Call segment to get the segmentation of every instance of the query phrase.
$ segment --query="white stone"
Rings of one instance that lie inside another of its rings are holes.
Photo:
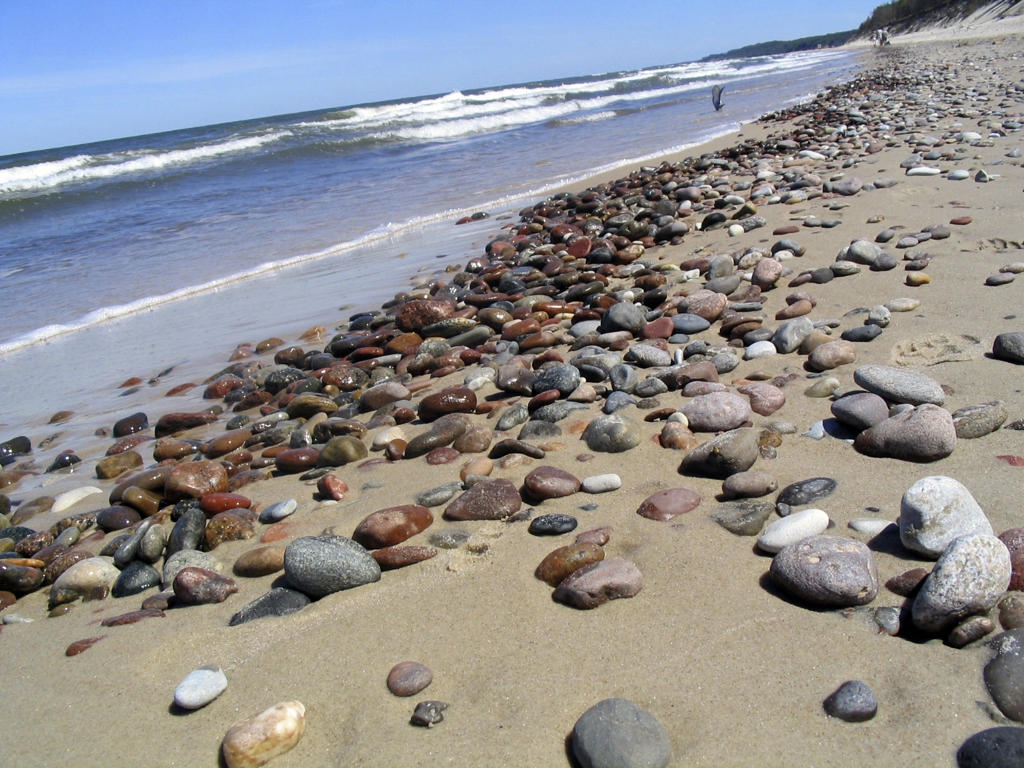
[[[993,534],[993,529],[984,512],[966,487],[953,478],[942,476],[929,476],[916,481],[902,496],[899,523],[901,541],[906,548],[937,559],[946,549],[950,542],[958,537],[970,534]]]
[[[590,476],[582,480],[581,486],[583,491],[594,494],[599,493],[603,493],[616,490],[620,488],[622,484],[621,478],[618,474],[612,473]]]
[[[969,178],[969,171],[962,169],[951,170],[947,175],[947,179],[952,180],[964,180]]]
[[[100,488],[93,486],[82,486],[64,492],[55,497],[50,511],[55,514],[64,512],[75,504],[83,499],[93,495],[103,493]]]
[[[373,437],[371,446],[372,450],[383,450],[387,444],[396,439],[403,440],[408,440],[403,430],[399,426],[394,426],[383,430]]]
[[[763,357],[777,355],[777,350],[774,344],[768,340],[762,340],[753,343],[747,347],[744,352],[744,360],[751,360]]]
[[[827,513],[820,509],[809,508],[780,519],[773,522],[766,527],[757,542],[757,546],[764,551],[775,554],[785,547],[809,537],[823,533],[828,528],[829,520]]]
[[[181,708],[191,710],[199,709],[212,701],[225,691],[229,682],[220,667],[216,665],[207,665],[194,670],[186,676],[176,688],[174,694],[174,703]]]
[[[906,173],[907,176],[934,176],[940,174],[940,169],[938,168],[926,166],[918,166],[913,168],[908,169]]]
[[[744,230],[742,226],[738,224],[731,224],[727,230],[730,237],[735,237],[743,234]]]
[[[291,498],[276,503],[262,510],[259,516],[260,523],[271,523],[279,521],[293,514],[297,508],[297,500]]]
[[[912,605],[911,616],[913,623],[920,629],[931,632],[939,632],[966,617],[985,612],[992,608],[1008,587],[1011,576],[1011,563],[1009,551],[999,538],[984,534],[973,534],[956,538],[950,543],[921,587]]]
[[[895,298],[886,303],[885,306],[890,312],[907,312],[915,310],[920,306],[921,302],[917,299],[904,297]]]
[[[871,536],[876,536],[891,527],[895,528],[895,524],[887,520],[875,518],[858,518],[848,522],[848,527],[855,531]]]

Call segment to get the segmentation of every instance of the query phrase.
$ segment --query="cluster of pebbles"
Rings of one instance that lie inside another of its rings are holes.
[[[839,438],[867,456],[927,464],[1001,428],[1014,414],[998,399],[946,410],[949,394],[940,381],[910,367],[857,364],[859,346],[877,342],[897,314],[918,308],[918,298],[901,298],[863,310],[863,325],[839,331],[840,321],[815,317],[815,285],[904,267],[907,287],[926,285],[929,256],[918,246],[955,237],[971,220],[962,216],[902,235],[891,226],[849,243],[828,266],[795,267],[807,254],[795,225],[774,228],[770,246],[665,259],[663,245],[678,245],[696,230],[736,236],[768,225],[763,210],[821,199],[837,218],[806,218],[802,227],[835,227],[847,198],[945,171],[950,182],[968,178],[955,167],[980,148],[996,147],[1020,131],[1022,87],[977,79],[969,93],[948,84],[942,73],[901,59],[889,68],[862,75],[809,103],[766,118],[787,123],[786,134],[642,170],[577,193],[559,194],[527,208],[462,269],[349,320],[322,348],[308,349],[275,339],[236,348],[229,366],[206,381],[202,396],[219,404],[199,411],[165,413],[151,426],[145,412],[129,415],[112,426],[113,444],[101,459],[63,450],[45,471],[66,473],[90,465],[105,488],[85,485],[60,495],[17,499],[19,484],[39,472],[26,436],[0,443],[1,476],[0,602],[4,624],[19,623],[18,598],[48,588],[50,616],[61,616],[80,601],[148,594],[138,609],[104,620],[105,627],[170,616],[187,606],[228,601],[241,580],[281,574],[270,591],[232,612],[228,625],[294,613],[327,595],[380,582],[383,571],[416,566],[445,548],[478,546],[465,524],[491,520],[536,536],[566,536],[578,526],[572,514],[534,515],[533,505],[576,494],[616,494],[623,482],[617,474],[576,475],[545,460],[578,438],[587,446],[578,463],[656,440],[681,484],[645,498],[636,514],[665,522],[698,508],[703,498],[683,484],[687,476],[720,479],[723,498],[712,517],[731,534],[755,537],[760,551],[772,555],[769,576],[781,595],[812,608],[850,609],[876,602],[881,587],[870,542],[834,534],[828,512],[814,506],[837,488],[831,477],[810,477],[780,490],[766,464],[792,440]],[[911,568],[884,585],[906,602],[873,610],[879,633],[917,639],[936,637],[961,648],[1003,627],[983,675],[995,706],[1008,720],[1024,722],[1024,599],[1011,590],[1024,588],[1024,527],[996,533],[968,488],[950,476],[924,476],[906,488],[898,520],[853,520],[854,532],[880,538],[897,529],[902,547],[935,565]],[[293,537],[287,524],[308,500],[284,499],[258,510],[244,487],[286,474],[315,484],[315,504],[341,503],[363,469],[426,461],[446,481],[416,492],[411,503],[378,509],[349,531]],[[566,607],[590,609],[641,593],[644,575],[629,558],[605,555],[615,531],[608,526],[585,530],[541,560],[534,573]],[[581,766],[668,764],[670,737],[651,714],[625,699],[607,699],[584,713],[571,733],[571,751]],[[306,726],[301,702],[285,701],[227,729],[222,752],[227,766],[259,765],[297,744]],[[851,722],[869,719],[880,705],[865,682],[847,680],[822,702],[828,714]],[[227,677],[215,663],[192,672],[173,693],[176,707],[198,710],[227,690]],[[959,758],[965,765],[995,765],[999,750],[1022,749],[1024,729],[997,728],[968,739]],[[831,407],[804,437],[775,415],[797,388]],[[859,162],[893,145],[907,147],[906,180],[852,176]],[[386,684],[395,696],[415,696],[430,684],[433,672],[416,661],[395,666]],[[991,340],[991,356],[1008,364],[1024,364],[1024,332],[1010,329]],[[442,721],[446,702],[420,701],[409,722],[430,727]],[[261,541],[225,570],[217,546],[254,537]],[[789,356],[805,373],[770,376],[757,367],[774,356]],[[986,284],[1007,285],[1024,266],[1010,263]],[[986,133],[936,127],[954,119],[974,120]],[[71,643],[66,654],[77,655],[106,637],[102,634]],[[846,366],[857,386],[846,389],[830,372]],[[430,534],[437,513],[452,525]],[[60,520],[35,529],[33,517]],[[975,183],[998,181],[990,170]]]

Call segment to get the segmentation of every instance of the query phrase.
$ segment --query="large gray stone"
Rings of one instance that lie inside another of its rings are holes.
[[[711,439],[689,452],[680,464],[679,471],[682,474],[724,479],[735,473],[747,470],[755,463],[760,451],[759,438],[762,430],[754,428],[741,428],[726,432]]]
[[[901,459],[906,461],[929,462],[950,456],[956,446],[957,440],[956,431],[951,414],[940,406],[924,404],[914,408],[903,411],[859,433],[853,445],[860,452],[869,456]]]
[[[641,437],[640,428],[632,421],[617,413],[609,415],[597,417],[588,424],[582,436],[589,449],[594,451],[614,453],[626,451],[639,444]]]
[[[723,391],[697,396],[685,402],[680,410],[687,417],[690,429],[695,432],[719,432],[733,429],[741,425],[750,418],[752,412],[748,400],[733,392]]]
[[[1024,364],[1024,331],[1001,333],[995,339],[993,345],[993,356],[1000,359],[1019,364]]]
[[[1011,574],[1010,554],[1005,545],[996,537],[983,534],[973,534],[954,539],[939,559],[931,573],[925,580],[913,602],[911,616],[913,623],[925,632],[940,633],[965,617],[985,612],[992,608],[1008,587]]]
[[[932,558],[938,558],[955,538],[970,534],[993,534],[993,529],[984,512],[966,487],[953,478],[942,476],[928,476],[917,481],[905,492],[902,498],[898,522],[902,544],[909,549]]]
[[[671,745],[666,730],[650,713],[629,700],[618,698],[612,698],[598,702],[580,717],[573,728],[571,743],[573,755],[581,768],[665,768],[671,759]]]
[[[987,688],[998,708],[1006,717],[1019,722],[1024,721],[1024,627],[1001,633],[989,643],[996,655],[984,667],[984,679]]]
[[[379,580],[381,572],[378,564],[365,548],[347,537],[330,535],[302,537],[291,542],[285,550],[285,579],[288,585],[313,598],[317,598],[339,591],[352,588]]]
[[[855,382],[861,387],[882,397],[890,403],[905,403],[916,405],[927,403],[942,405],[945,398],[941,385],[929,376],[908,369],[872,364],[859,367],[854,373]]]
[[[773,559],[770,568],[771,578],[790,595],[813,605],[831,607],[847,607],[867,604],[877,595],[878,579],[875,561],[871,552],[864,543],[848,538],[819,535],[807,538],[783,548]]]

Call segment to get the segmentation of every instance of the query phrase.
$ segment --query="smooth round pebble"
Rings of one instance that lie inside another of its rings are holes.
[[[174,691],[174,702],[178,707],[189,710],[198,709],[210,703],[226,690],[228,683],[227,679],[221,668],[216,665],[207,665],[195,669],[184,678]]]
[[[423,664],[412,661],[405,661],[397,664],[390,670],[386,683],[390,692],[396,696],[407,697],[419,693],[431,684],[433,678],[432,671]]]
[[[874,717],[877,711],[877,700],[872,690],[865,682],[855,680],[845,682],[835,691],[826,698],[823,704],[826,713],[831,716],[849,722],[861,722],[869,720]]]
[[[757,546],[763,551],[770,553],[778,553],[785,547],[806,538],[820,534],[827,529],[829,522],[828,514],[821,509],[809,508],[780,519],[773,522],[767,526],[757,541]]]

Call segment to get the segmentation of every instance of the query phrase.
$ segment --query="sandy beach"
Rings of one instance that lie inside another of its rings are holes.
[[[903,547],[893,525],[876,535],[848,527],[854,520],[897,521],[904,492],[923,476],[946,475],[967,486],[997,534],[1024,525],[1020,504],[1024,431],[1004,427],[1024,418],[1021,366],[991,354],[998,334],[1024,331],[1024,164],[1021,159],[1024,44],[1018,17],[968,39],[955,31],[864,52],[866,75],[810,106],[744,126],[739,133],[685,153],[692,158],[714,152],[726,162],[696,169],[677,156],[653,164],[747,201],[766,168],[780,191],[814,174],[801,199],[754,201],[763,224],[729,229],[740,206],[705,196],[688,216],[679,242],[648,246],[638,262],[608,265],[606,295],[632,289],[642,262],[664,277],[669,318],[707,281],[706,273],[685,279],[686,266],[760,249],[766,259],[779,239],[790,238],[806,250],[782,261],[775,285],[750,295],[747,275],[733,295],[763,304],[763,328],[775,330],[788,295],[800,290],[814,299],[809,318],[833,340],[864,323],[872,307],[895,306],[878,338],[850,344],[855,358],[827,370],[808,370],[808,355],[797,351],[743,360],[717,377],[729,393],[752,381],[778,384],[786,403],[771,413],[742,419],[763,432],[755,470],[770,474],[778,489],[807,478],[832,477],[837,490],[812,503],[831,520],[826,534],[866,542],[877,570],[878,595],[864,605],[818,608],[789,594],[768,576],[772,556],[756,546],[757,535],[734,535],[711,517],[725,506],[721,479],[679,473],[690,447],[710,440],[715,432],[694,430],[687,447],[663,447],[658,440],[667,421],[644,421],[659,408],[683,409],[689,399],[676,386],[620,411],[640,435],[637,445],[620,453],[595,450],[580,437],[588,423],[603,415],[600,395],[556,423],[561,434],[527,441],[543,449],[543,458],[495,459],[491,475],[521,487],[528,473],[546,465],[582,478],[615,473],[620,489],[524,501],[533,516],[562,513],[578,518],[577,530],[558,536],[531,535],[528,520],[448,520],[436,505],[432,524],[401,545],[432,545],[438,534],[463,532],[469,537],[421,562],[384,572],[379,581],[326,595],[295,613],[227,626],[240,608],[287,581],[282,571],[250,578],[233,575],[236,559],[266,542],[278,547],[325,532],[347,537],[374,511],[413,503],[417,493],[459,479],[460,469],[520,429],[494,434],[484,451],[429,465],[424,456],[388,461],[380,449],[330,472],[350,488],[340,501],[318,501],[317,480],[286,472],[236,488],[258,511],[294,497],[298,510],[273,527],[256,521],[251,538],[224,541],[210,553],[238,590],[221,603],[167,607],[163,615],[107,628],[100,621],[139,609],[159,588],[128,597],[73,601],[66,612],[50,618],[48,587],[30,590],[3,611],[32,621],[3,623],[0,639],[6,683],[0,713],[8,733],[3,752],[8,765],[214,766],[228,727],[279,702],[298,699],[305,707],[305,734],[274,766],[561,766],[574,764],[570,734],[583,712],[604,698],[627,698],[652,714],[667,732],[673,766],[953,766],[960,744],[979,731],[1011,723],[994,703],[981,673],[993,653],[985,642],[1001,630],[998,607],[989,606],[992,633],[959,649],[946,641],[949,632],[883,631],[876,609],[905,605],[885,581],[914,568],[932,569],[932,560]],[[946,411],[1001,400],[1007,413],[999,427],[930,462],[868,456],[837,436],[809,436],[838,395],[859,389],[853,372],[872,363],[923,373],[943,386]],[[643,574],[640,592],[584,611],[559,603],[533,571],[544,557],[582,532],[608,526],[604,557],[628,560]],[[104,436],[95,455],[81,451],[84,469],[43,487],[38,474],[17,475],[26,457],[3,469],[4,492],[18,507],[86,484],[103,490],[58,513],[46,510],[22,524],[41,532],[66,516],[97,511],[120,479],[98,480],[93,468],[115,438]],[[206,384],[175,372],[163,384],[198,383],[185,397],[153,402],[145,436],[165,413],[225,408],[215,422],[174,436],[205,443],[224,433],[231,405],[202,397]],[[894,238],[880,245],[897,263],[819,282],[799,275],[828,268],[854,240],[874,241],[887,228]],[[174,689],[194,668],[218,664],[229,681],[223,695],[191,713],[173,706]],[[429,396],[459,386],[496,353],[494,333],[477,358],[440,377],[427,372],[400,377],[416,408]],[[877,715],[864,723],[827,716],[822,701],[847,680],[864,680],[878,699]],[[478,388],[471,423],[494,430],[507,411],[531,398],[489,382]],[[644,518],[636,511],[651,494],[681,487],[700,495],[700,505],[667,521]],[[394,696],[384,684],[393,665],[410,659],[431,668],[433,683],[413,697]],[[321,341],[301,341],[301,329],[282,329],[282,345],[252,359],[271,365],[275,352],[290,345],[322,350],[343,317],[308,318],[327,329]],[[420,420],[385,419],[360,413],[365,447],[396,422],[407,440],[431,429]],[[730,345],[717,319],[685,343],[661,342],[670,355],[699,339],[743,357],[743,340]],[[445,701],[444,720],[428,729],[408,724],[417,701]],[[567,362],[577,353],[562,339],[521,353]],[[938,225],[950,234],[899,248],[900,239]],[[938,169],[935,175],[908,175],[905,160],[927,152],[915,164]],[[830,397],[805,394],[828,377],[838,379]],[[724,226],[695,228],[717,209],[729,216]],[[123,530],[79,545],[96,554]],[[831,191],[854,177],[865,186],[851,195]],[[103,636],[78,655],[66,656],[69,644]],[[552,311],[559,334],[569,331],[571,317]],[[153,467],[152,441],[133,448]],[[595,186],[627,176],[631,169],[593,180]],[[637,342],[600,341],[621,353]],[[169,503],[156,516],[170,531]],[[494,236],[514,221],[495,217]],[[775,503],[775,489],[755,499]]]

